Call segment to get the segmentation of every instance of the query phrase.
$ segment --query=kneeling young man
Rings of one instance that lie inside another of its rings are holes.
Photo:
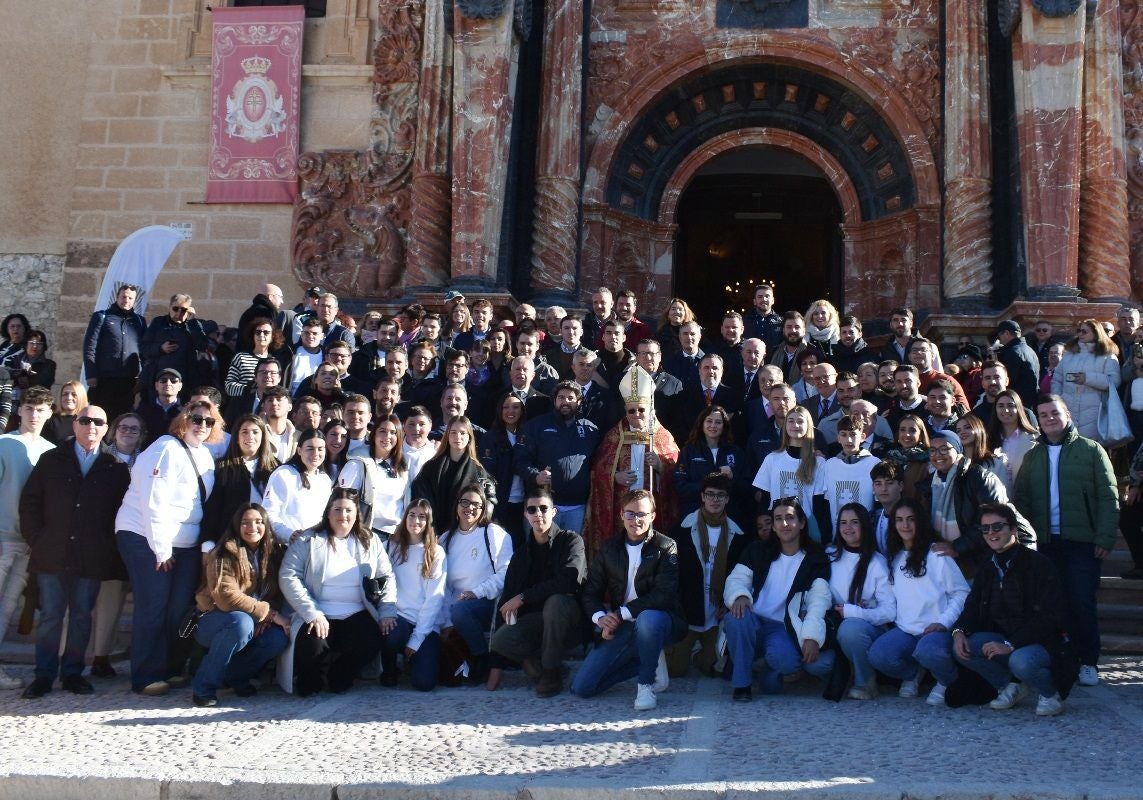
[[[980,526],[992,555],[990,560],[983,562],[953,632],[953,649],[956,659],[964,666],[978,673],[998,691],[998,697],[989,704],[995,711],[1013,708],[1032,688],[1039,695],[1035,713],[1045,717],[1059,714],[1064,708],[1053,678],[1051,653],[1058,644],[1063,626],[1063,603],[1060,583],[1054,566],[1047,556],[1020,545],[1017,538],[1017,519],[1013,508],[1006,504],[987,504],[981,507]]]
[[[583,596],[583,609],[601,632],[602,641],[590,652],[573,681],[572,692],[581,697],[590,697],[632,677],[638,677],[635,710],[650,710],[657,706],[656,693],[664,690],[668,683],[664,649],[682,638],[687,629],[679,598],[678,561],[676,542],[653,529],[655,502],[651,493],[643,489],[626,493],[620,505],[625,536],[606,539],[591,564]]]
[[[514,552],[506,572],[497,628],[491,640],[492,666],[486,684],[487,689],[496,690],[500,684],[504,659],[523,662],[528,673],[540,675],[535,690],[538,697],[550,697],[562,692],[562,661],[566,652],[580,641],[581,624],[579,594],[587,569],[583,541],[577,532],[560,529],[554,522],[556,508],[551,492],[547,487],[535,487],[526,496],[524,508],[531,531],[524,544]]]

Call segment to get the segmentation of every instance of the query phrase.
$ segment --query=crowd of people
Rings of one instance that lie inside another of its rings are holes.
[[[931,674],[927,703],[1011,708],[1034,691],[1037,715],[1058,715],[1072,683],[1097,684],[1100,643],[1096,601],[1101,565],[1121,527],[1137,563],[1125,577],[1143,578],[1143,448],[1130,465],[1123,506],[1109,452],[1108,407],[1120,403],[1133,435],[1143,435],[1143,334],[1137,309],[1123,308],[1114,324],[1087,318],[1062,336],[1044,319],[1025,335],[1017,320],[1002,320],[989,344],[960,340],[952,353],[917,334],[910,309],[893,309],[889,341],[879,351],[865,342],[861,321],[818,299],[805,312],[776,313],[774,286],[761,283],[746,314],[731,310],[705,330],[685,300],[673,297],[659,321],[639,318],[635,293],[598,288],[587,313],[519,305],[511,319],[498,319],[490,301],[448,292],[441,314],[412,303],[390,318],[372,310],[357,321],[340,311],[337,297],[314,286],[292,310],[278,287],[266,284],[232,330],[197,316],[190,296],[179,294],[148,324],[134,309],[138,288],[123,284],[110,306],[92,315],[83,343],[83,376],[58,386],[45,335],[19,313],[4,319],[0,358],[0,502],[0,637],[23,606],[25,624],[37,610],[35,677],[29,684],[0,671],[0,686],[36,699],[54,688],[89,695],[93,678],[114,677],[113,638],[127,589],[134,593],[129,672],[133,691],[158,696],[189,682],[195,705],[216,705],[221,688],[250,697],[270,664],[281,687],[302,696],[346,691],[363,678],[425,691],[466,682],[497,690],[507,669],[523,669],[542,698],[565,690],[564,659],[584,649],[569,690],[587,698],[634,677],[636,710],[653,709],[671,680],[692,671],[729,680],[735,701],[778,692],[799,672],[820,680],[828,699],[872,700],[887,686],[915,698]]]

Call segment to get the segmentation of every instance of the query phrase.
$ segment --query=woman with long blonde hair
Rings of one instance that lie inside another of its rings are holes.
[[[809,516],[809,536],[820,544],[829,544],[832,526],[829,507],[825,497],[824,459],[815,453],[815,432],[812,417],[808,409],[797,405],[788,412],[783,427],[780,448],[767,455],[755,476],[753,485],[758,491],[759,507],[769,509],[773,501],[779,498],[796,497]]]

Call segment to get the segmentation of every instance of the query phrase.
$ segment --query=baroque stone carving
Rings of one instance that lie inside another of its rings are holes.
[[[462,15],[469,19],[494,19],[500,17],[507,5],[507,0],[457,0],[457,4]]]
[[[303,283],[317,283],[348,296],[392,296],[404,269],[410,198],[409,182],[416,140],[416,116],[424,8],[417,0],[380,3],[378,22],[379,33],[374,49],[374,101],[369,148],[364,152],[340,150],[301,154],[299,161],[300,191],[293,218],[292,255],[294,272]]]
[[[1044,16],[1057,18],[1070,16],[1076,12],[1082,4],[1082,0],[1032,0],[1034,7]]]

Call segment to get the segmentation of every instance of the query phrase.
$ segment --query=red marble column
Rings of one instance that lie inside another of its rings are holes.
[[[540,294],[556,292],[569,294],[575,290],[581,152],[580,116],[582,101],[583,3],[579,0],[553,0],[547,4],[544,31],[543,92],[538,154],[532,261],[532,287]]]
[[[453,170],[452,187],[452,280],[490,286],[495,284],[508,163],[516,49],[512,27],[512,3],[505,3],[500,16],[492,19],[469,19],[457,8],[454,18],[453,120],[452,139]]]
[[[1135,298],[1143,298],[1143,0],[1120,0],[1120,28],[1123,38],[1122,55],[1123,61],[1125,142],[1127,158],[1126,173],[1128,189],[1128,208],[1130,232],[1131,275]]]
[[[426,0],[422,56],[417,115],[417,134],[412,172],[411,204],[406,269],[404,283],[406,287],[440,287],[448,282],[450,272],[449,259],[450,229],[452,212],[449,170],[450,116],[452,101],[452,48],[446,29],[443,0]]]
[[[946,183],[944,213],[945,228],[943,285],[945,298],[951,300],[986,296],[992,291],[991,192],[992,185],[986,7],[980,0],[946,0],[945,137],[945,163]]]
[[[1082,5],[1069,16],[1052,18],[1040,14],[1031,0],[1022,0],[1021,22],[1013,40],[1019,150],[1028,277],[1028,293],[1030,297],[1063,299],[1077,296],[1078,272],[1080,188],[1082,157],[1082,84],[1085,16]]]
[[[1131,294],[1128,204],[1124,149],[1123,84],[1118,0],[1099,0],[1095,15],[1087,31],[1084,66],[1083,174],[1081,188],[1079,271],[1080,287],[1086,297],[1095,299],[1128,298]]]

